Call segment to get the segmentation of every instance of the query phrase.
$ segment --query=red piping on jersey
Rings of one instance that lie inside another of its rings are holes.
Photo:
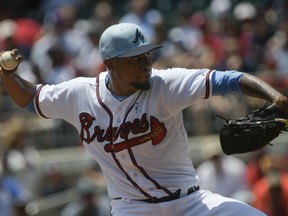
[[[205,85],[206,89],[206,93],[205,94],[204,99],[208,99],[210,95],[210,85],[209,78],[212,71],[213,70],[209,70],[206,75]]]
[[[134,156],[133,152],[131,148],[127,148],[129,154],[132,162],[133,162],[134,166],[136,166],[138,169],[143,175],[144,176],[154,184],[157,189],[161,189],[167,193],[169,195],[173,195],[173,193],[166,188],[161,186],[158,182],[150,177],[147,173],[144,168],[139,165],[138,164]],[[127,112],[124,118],[123,122],[126,122],[126,119],[129,113],[134,106],[135,105],[132,105]],[[143,92],[139,93],[142,94],[142,93]],[[138,98],[140,96],[139,94]],[[136,100],[137,101],[138,97]]]
[[[140,190],[140,191],[145,197],[152,198],[152,196],[147,193],[134,181],[133,180],[129,175],[124,169],[117,158],[115,153],[113,152],[111,152],[113,158],[118,167],[125,175],[128,180],[129,181],[130,181],[133,186]],[[105,110],[109,116],[110,117],[110,121],[109,126],[110,127],[112,128],[113,116],[112,112],[109,109],[102,101],[100,97],[99,90],[99,79],[100,73],[96,78],[96,96],[99,103]],[[111,144],[113,145],[114,138],[112,135]],[[128,113],[129,113],[133,106],[128,110],[127,114]]]
[[[40,85],[38,89],[37,90],[35,97],[35,106],[38,114],[42,117],[47,119],[49,118],[45,116],[42,112],[39,105],[39,98],[40,92],[43,86],[44,85]]]
[[[167,193],[167,194],[172,196],[174,194],[171,191],[166,188],[161,186],[158,182],[150,177],[146,172],[143,167],[142,167],[138,165],[133,153],[132,149],[130,148],[126,149],[128,150],[130,157],[134,165],[135,166],[139,169],[142,174],[155,185],[157,189],[161,189]]]
[[[169,195],[173,195],[173,193],[166,188],[161,186],[158,182],[150,177],[147,173],[143,167],[139,166],[135,158],[131,147],[127,149],[130,156],[131,160],[133,163],[143,175],[147,179],[155,185],[155,187],[164,191]],[[142,93],[142,90],[133,104],[126,113],[124,118],[123,121],[124,122],[126,122],[127,117],[130,112],[134,106],[135,103],[138,99]],[[127,139],[126,137],[126,141],[128,141]]]
[[[147,197],[152,198],[152,196],[147,193],[134,181],[132,179],[129,175],[124,169],[121,165],[114,152],[111,153],[114,160],[118,166],[121,171],[125,174],[126,178],[130,181],[133,186],[140,190],[140,191],[143,195]]]

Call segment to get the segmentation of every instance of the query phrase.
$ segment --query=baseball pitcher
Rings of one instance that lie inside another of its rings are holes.
[[[150,54],[154,50],[162,47],[148,43],[145,33],[138,25],[126,23],[112,25],[102,33],[99,46],[102,59],[107,69],[96,77],[79,77],[56,85],[32,84],[26,81],[15,73],[15,69],[11,70],[0,69],[2,84],[10,96],[18,105],[47,119],[62,119],[75,126],[86,149],[100,165],[107,182],[108,192],[111,202],[111,216],[133,216],[137,215],[170,216],[261,216],[266,215],[245,203],[225,197],[199,187],[198,178],[189,155],[188,146],[188,140],[182,118],[182,110],[194,103],[199,103],[216,95],[224,95],[232,92],[252,96],[266,100],[281,113],[278,118],[287,117],[288,107],[287,98],[259,79],[246,73],[235,71],[222,71],[203,69],[172,68],[168,69],[153,69]],[[20,63],[21,59],[16,49],[12,51]],[[232,141],[228,148],[233,148]]]

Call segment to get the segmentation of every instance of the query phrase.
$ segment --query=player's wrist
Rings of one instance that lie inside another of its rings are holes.
[[[286,96],[282,95],[278,97],[273,101],[272,105],[274,106],[283,112],[287,114],[288,114],[288,98]]]
[[[5,79],[10,79],[15,77],[15,70],[9,70],[9,71],[4,69],[0,67],[0,76],[2,80]]]

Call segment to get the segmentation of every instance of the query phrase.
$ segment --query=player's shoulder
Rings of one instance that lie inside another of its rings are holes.
[[[201,69],[193,69],[177,67],[172,67],[174,68],[169,68],[161,69],[153,68],[152,70],[152,74],[158,76],[163,76],[173,74],[177,74],[182,72],[183,73],[187,72],[190,73],[201,73],[209,71],[210,70],[205,68]]]
[[[95,86],[96,84],[97,76],[95,77],[77,77],[68,81],[62,83],[65,85],[81,86],[86,85],[91,85]],[[106,79],[105,78],[108,72],[103,72],[99,74],[99,81],[101,82]]]
[[[70,80],[64,83],[69,84],[95,84],[96,82],[96,77],[77,77],[75,78]]]
[[[198,76],[198,75],[207,73],[210,70],[208,69],[192,69],[176,67],[175,68],[159,69],[157,69],[153,68],[152,73],[152,78],[156,80],[158,79],[162,80],[171,79],[178,79],[182,77],[189,76]]]
[[[47,88],[45,89],[55,89],[53,88],[60,89],[64,92],[65,91],[72,93],[73,92],[78,93],[89,90],[90,89],[94,90],[96,87],[96,77],[77,77],[63,82],[56,85],[46,85]]]

